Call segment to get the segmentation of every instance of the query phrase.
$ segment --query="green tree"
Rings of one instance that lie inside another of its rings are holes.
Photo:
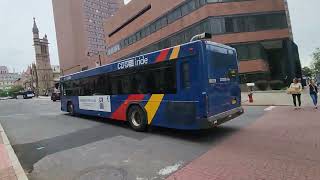
[[[302,70],[302,75],[309,77],[311,77],[313,74],[313,70],[310,68],[306,66],[307,67],[303,67]]]
[[[320,48],[318,48],[313,52],[312,57],[313,58],[312,67],[313,69],[316,74],[320,73]]]
[[[0,90],[0,97],[6,97],[7,96],[7,92],[1,89]]]
[[[18,85],[16,86],[12,86],[8,91],[8,95],[11,96],[12,96],[20,91],[24,90],[23,86]]]

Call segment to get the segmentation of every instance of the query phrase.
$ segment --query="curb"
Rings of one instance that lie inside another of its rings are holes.
[[[0,134],[7,151],[7,152],[16,176],[18,180],[28,180],[28,178],[25,173],[25,172],[20,163],[11,145],[9,140],[8,139],[7,135],[6,135],[4,130],[1,124],[0,125]]]
[[[283,105],[269,104],[242,104],[242,106],[275,106],[288,107],[293,105]]]

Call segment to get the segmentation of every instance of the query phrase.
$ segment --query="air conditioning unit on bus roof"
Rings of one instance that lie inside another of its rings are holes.
[[[203,34],[199,34],[192,37],[190,41],[191,42],[198,40],[207,39],[211,39],[212,38],[212,34],[208,33],[201,33]]]

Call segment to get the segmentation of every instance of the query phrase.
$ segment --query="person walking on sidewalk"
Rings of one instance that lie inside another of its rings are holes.
[[[318,89],[316,84],[314,80],[311,80],[309,86],[310,95],[312,99],[313,103],[315,107],[315,109],[318,109],[317,105],[318,101]]]
[[[298,99],[298,105],[300,109],[301,105],[301,99],[302,87],[301,82],[300,84],[297,78],[294,78],[293,81],[293,83],[291,83],[290,88],[289,88],[291,92],[293,98],[293,102],[296,110],[297,108],[297,102],[296,102]]]

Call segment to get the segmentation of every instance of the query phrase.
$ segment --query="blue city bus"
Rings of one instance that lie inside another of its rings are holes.
[[[107,118],[122,121],[128,121],[132,128],[137,131],[143,131],[150,126],[156,126],[186,130],[208,129],[219,125],[227,121],[239,116],[244,112],[241,103],[241,94],[239,84],[238,63],[236,50],[225,45],[203,40],[198,40],[192,42],[154,52],[130,58],[92,69],[65,76],[61,78],[61,110],[67,112],[73,115],[79,114]]]

